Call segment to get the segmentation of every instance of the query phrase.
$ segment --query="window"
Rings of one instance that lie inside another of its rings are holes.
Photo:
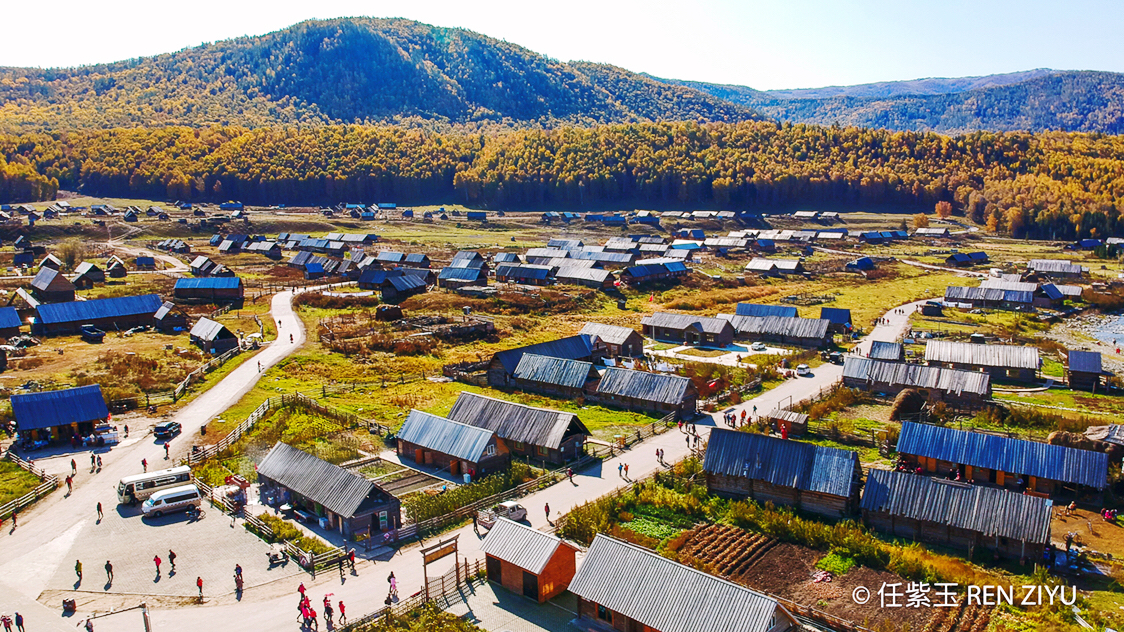
[[[524,443],[522,442],[514,442],[514,448],[517,450],[524,450],[525,448]]]
[[[381,531],[386,531],[388,524],[388,515],[387,511],[379,511],[379,522]]]
[[[597,618],[605,621],[611,624],[612,622],[612,611],[602,605],[598,604],[597,607]]]
[[[485,456],[494,456],[496,453],[496,446],[493,444],[491,444],[486,447],[485,452]]]
[[[550,451],[546,448],[542,446],[536,446],[536,453],[540,456],[547,456],[549,452]]]

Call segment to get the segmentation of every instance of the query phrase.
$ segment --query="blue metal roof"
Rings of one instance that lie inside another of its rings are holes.
[[[470,425],[416,410],[412,410],[397,434],[398,439],[444,454],[475,463],[482,459],[486,448],[494,435],[494,431]]]
[[[1081,351],[1072,350],[1067,353],[1068,368],[1072,372],[1092,373],[1099,374],[1102,372],[1102,359],[1101,354],[1097,352]]]
[[[514,373],[515,378],[529,381],[580,389],[584,386],[589,377],[592,367],[592,363],[563,358],[558,358],[528,353],[524,353],[521,358]]]
[[[947,462],[991,469],[1102,489],[1107,486],[1108,455],[1104,453],[1071,448],[974,432],[966,432],[938,426],[905,422],[902,426],[897,448],[899,453],[932,458]]]
[[[704,462],[704,470],[709,473],[763,480],[775,485],[845,497],[850,496],[857,477],[858,457],[856,452],[777,438],[759,434],[717,428],[711,431]]]
[[[826,308],[821,308],[821,313],[820,318],[828,320],[834,324],[840,324],[847,325],[851,324],[851,315],[849,309],[835,308]]]
[[[185,278],[177,279],[174,289],[236,289],[242,286],[240,277],[204,277],[202,278]]]
[[[533,279],[538,280],[547,279],[550,273],[550,269],[545,267],[513,264],[504,264],[497,267],[496,274],[499,277],[513,277],[519,279]]]
[[[16,328],[22,325],[17,310],[13,307],[0,307],[0,329]]]
[[[438,279],[448,280],[477,281],[483,274],[483,270],[476,268],[467,268],[453,267],[449,266],[442,269],[438,275]]]
[[[38,322],[43,324],[66,323],[81,323],[100,319],[130,316],[141,314],[153,314],[162,307],[163,301],[157,294],[111,298],[83,301],[76,301],[52,304],[42,304],[37,307]]]
[[[579,334],[577,335],[550,341],[507,350],[496,353],[494,358],[499,360],[508,374],[514,373],[523,355],[529,353],[545,356],[569,359],[578,359],[587,358],[592,355],[592,347],[591,336]]]
[[[426,286],[425,278],[402,274],[402,275],[388,277],[387,280],[397,291],[406,291],[420,288],[424,289]]]
[[[737,303],[735,314],[740,316],[763,317],[773,316],[786,317],[798,317],[798,312],[796,307],[792,306],[770,305],[766,305],[746,303]]]
[[[12,410],[20,430],[42,429],[63,425],[106,419],[109,415],[99,384],[61,390],[17,395],[11,395]]]

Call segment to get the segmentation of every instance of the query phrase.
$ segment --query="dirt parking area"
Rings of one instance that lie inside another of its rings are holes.
[[[1077,509],[1072,516],[1064,516],[1064,506],[1055,506],[1051,529],[1052,539],[1064,548],[1065,533],[1077,532],[1080,544],[1098,552],[1110,554],[1114,557],[1124,556],[1124,527],[1119,525],[1124,518],[1118,518],[1118,523],[1105,522],[1096,510]]]

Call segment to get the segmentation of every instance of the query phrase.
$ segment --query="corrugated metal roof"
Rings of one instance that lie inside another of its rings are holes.
[[[774,261],[761,258],[753,258],[745,265],[744,270],[750,272],[769,272],[777,268]]]
[[[495,433],[493,430],[464,423],[416,410],[412,410],[396,436],[401,440],[447,455],[474,463],[479,462],[484,456],[485,450]]]
[[[897,361],[904,358],[904,348],[901,343],[880,341],[872,341],[868,357],[875,360],[884,360]]]
[[[1028,262],[1028,269],[1038,272],[1068,274],[1079,275],[1088,270],[1079,265],[1073,264],[1067,260],[1053,260],[1033,259]]]
[[[720,428],[715,428],[710,434],[703,466],[706,472],[766,481],[775,485],[848,498],[856,482],[856,469],[859,463],[857,453],[849,450],[821,446],[763,435]]]
[[[1038,288],[1038,284],[1025,282],[1003,280],[1001,279],[986,279],[978,287],[991,289],[1012,290],[1020,292],[1035,292]]]
[[[786,317],[798,317],[798,312],[796,307],[792,306],[772,305],[768,305],[745,303],[738,303],[736,307],[736,315],[740,316],[761,317],[773,316]]]
[[[339,466],[327,462],[284,443],[277,443],[257,467],[258,474],[274,481],[322,505],[336,514],[349,518],[389,501],[391,496],[373,482]]]
[[[828,335],[829,321],[822,319],[815,319],[795,317],[782,317],[778,316],[760,317],[742,316],[726,314],[718,314],[719,319],[728,320],[739,334],[754,335],[770,335],[820,340],[825,339]]]
[[[4,329],[21,327],[22,323],[19,317],[18,312],[15,307],[0,307],[0,328]]]
[[[393,251],[381,251],[376,254],[377,260],[381,262],[388,262],[397,263],[403,261],[406,257],[405,253]]]
[[[871,470],[867,479],[861,505],[863,510],[875,512],[974,531],[990,537],[1002,537],[1037,544],[1047,544],[1050,538],[1050,524],[1053,504],[1051,500],[994,488],[887,470]]]
[[[611,271],[594,268],[586,268],[567,266],[561,266],[555,273],[555,277],[561,282],[569,280],[582,280],[591,281],[602,284],[613,276]]]
[[[726,328],[732,325],[724,319],[665,312],[657,312],[642,319],[642,325],[675,330],[693,329],[707,333],[716,334],[722,333]]]
[[[555,385],[571,388],[582,388],[588,379],[593,365],[589,362],[524,353],[514,373],[514,377],[518,379]]]
[[[554,248],[530,248],[525,254],[525,258],[567,258],[571,254],[569,250]]]
[[[154,314],[161,306],[163,302],[157,294],[121,297],[50,304],[42,304],[37,307],[38,321],[43,324],[66,323],[89,321],[99,319],[132,316],[140,314]]]
[[[527,526],[501,517],[488,532],[481,543],[480,548],[485,554],[505,561],[533,574],[540,574],[560,546],[572,546],[565,543],[562,539]]]
[[[530,353],[546,356],[571,359],[581,359],[590,358],[592,354],[592,344],[589,336],[579,334],[564,338],[507,350],[496,353],[493,358],[500,361],[506,373],[513,374],[523,354]]]
[[[426,287],[426,282],[424,278],[405,274],[395,276],[391,276],[386,279],[394,289],[400,292],[419,289]]]
[[[1100,353],[1096,352],[1071,350],[1067,352],[1068,369],[1072,372],[1092,373],[1099,374],[1102,372],[1102,357]]]
[[[930,340],[926,344],[925,358],[927,362],[964,364],[975,366],[1037,370],[1040,364],[1038,348],[1032,347],[968,343]]]
[[[991,469],[1102,489],[1107,486],[1108,456],[1104,453],[1077,449],[974,432],[968,432],[937,426],[904,422],[902,426],[897,448],[900,453],[933,458],[947,462]]]
[[[547,409],[532,407],[462,391],[449,413],[449,418],[470,425],[494,431],[502,439],[555,449],[559,448],[564,438],[575,433],[589,435],[589,431],[574,414]],[[573,432],[568,433],[573,426]]]
[[[590,336],[596,336],[607,344],[618,345],[624,344],[630,336],[640,334],[631,328],[598,323],[589,323],[587,322],[579,333]]]
[[[10,401],[19,430],[41,429],[74,423],[83,423],[107,418],[109,414],[99,384],[53,391],[12,395]]]
[[[547,246],[549,248],[561,249],[566,250],[580,249],[584,246],[582,240],[555,238],[549,240]]]
[[[834,324],[847,325],[852,323],[850,309],[825,307],[821,309],[820,319],[825,319]]]
[[[42,267],[31,281],[30,286],[36,290],[45,291],[66,291],[75,289],[72,283],[56,269],[48,267]]]
[[[508,278],[541,280],[549,278],[551,268],[544,266],[521,264],[502,264],[496,267],[496,276]]]
[[[957,395],[968,394],[984,396],[990,393],[990,377],[987,373],[975,371],[967,371],[886,361],[870,358],[847,357],[844,364],[843,378],[868,381],[874,384],[934,389]]]
[[[589,260],[609,263],[630,264],[635,260],[635,256],[631,253],[601,252],[583,250],[577,252],[575,258],[582,260]]]
[[[447,280],[474,281],[478,280],[484,275],[483,270],[479,268],[461,267],[453,267],[449,266],[442,269],[438,275],[438,279]]]
[[[625,397],[674,405],[682,404],[687,395],[692,381],[685,377],[612,367],[607,369],[598,385],[598,394]]]
[[[949,302],[968,302],[981,301],[1019,303],[1028,304],[1033,303],[1033,292],[1029,291],[1007,290],[995,288],[950,286],[946,288],[944,299]]]
[[[222,324],[205,317],[202,317],[195,323],[190,331],[190,336],[207,341],[212,341],[220,337],[220,335],[226,328]],[[234,335],[227,329],[228,336],[221,337],[231,337]]]
[[[242,284],[240,277],[205,277],[203,278],[182,278],[176,280],[175,289],[238,289]]]
[[[511,253],[501,252],[494,255],[493,259],[494,263],[518,263],[520,260],[519,255],[515,253]]]
[[[661,632],[765,632],[769,629],[777,610],[785,610],[775,600],[747,588],[673,561],[641,547],[599,533],[595,538],[569,586],[569,590],[583,599],[602,605]]]

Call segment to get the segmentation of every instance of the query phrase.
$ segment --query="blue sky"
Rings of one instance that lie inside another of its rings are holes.
[[[178,50],[205,42],[276,30],[306,19],[361,15],[409,18],[441,26],[466,28],[518,44],[558,59],[604,62],[663,77],[745,85],[760,89],[815,87],[920,78],[980,75],[1039,68],[1124,71],[1124,48],[1117,43],[1124,28],[1124,3],[1118,1],[896,0],[775,1],[697,0],[693,2],[586,0],[560,2],[440,0],[383,1],[315,0],[155,2],[134,0],[29,2],[5,2],[0,66],[65,66],[111,61]]]

